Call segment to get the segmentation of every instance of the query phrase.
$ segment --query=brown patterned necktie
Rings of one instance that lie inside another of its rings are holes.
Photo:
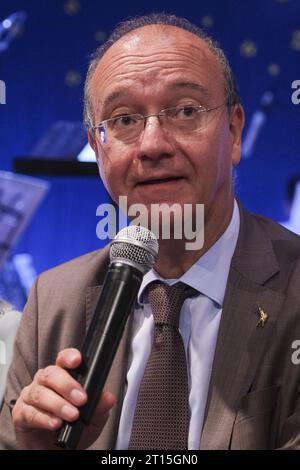
[[[188,297],[194,296],[198,293],[192,288],[182,283],[178,283],[170,287],[160,282],[153,282],[148,289],[148,297],[153,313],[155,326],[153,346],[140,387],[134,418],[129,446],[129,449],[145,449],[186,450],[188,446],[188,433],[189,421],[188,382],[187,367],[184,347],[182,339],[178,329],[180,312],[184,300]]]

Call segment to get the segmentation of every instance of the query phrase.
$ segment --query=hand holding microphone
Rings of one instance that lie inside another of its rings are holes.
[[[53,445],[53,432],[62,426],[64,421],[73,421],[79,418],[79,408],[87,401],[87,394],[79,383],[70,375],[70,371],[78,367],[81,362],[81,353],[75,349],[65,349],[58,354],[55,364],[39,370],[35,375],[32,383],[23,389],[12,411],[12,415],[15,427],[16,436],[21,448],[29,450],[41,450],[58,448]],[[92,419],[82,435],[80,445],[82,449],[89,447],[99,436],[107,420],[109,411],[115,402],[115,398],[110,392],[104,392],[100,397]]]
[[[116,399],[110,394],[102,391],[129,315],[133,311],[138,292],[143,276],[155,263],[158,250],[158,243],[154,235],[147,229],[137,226],[131,226],[120,231],[112,242],[110,252],[110,264],[95,311],[80,353],[76,350],[64,350],[58,356],[55,366],[50,366],[37,372],[33,381],[29,386],[24,388],[13,410],[13,418],[17,433],[27,448],[43,448],[45,440],[49,440],[52,434],[36,432],[37,429],[46,429],[50,431],[60,428],[55,439],[55,444],[67,449],[76,449],[80,440],[84,447],[91,445],[99,435],[107,419],[107,414]]]

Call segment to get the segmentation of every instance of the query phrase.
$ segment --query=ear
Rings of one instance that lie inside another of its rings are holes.
[[[91,129],[89,129],[88,132],[88,140],[90,145],[96,154],[97,151],[97,148],[95,132]]]
[[[238,164],[241,158],[242,131],[244,126],[245,120],[244,110],[241,104],[237,104],[232,107],[230,117],[230,121],[229,126],[232,138],[232,165],[235,166]]]
[[[99,168],[99,150],[96,139],[96,135],[94,131],[91,129],[89,129],[88,132],[88,139],[89,143],[93,150],[95,154],[96,160]]]

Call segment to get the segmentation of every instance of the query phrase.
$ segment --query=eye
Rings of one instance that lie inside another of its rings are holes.
[[[111,119],[110,124],[111,122],[111,126],[115,129],[119,129],[132,126],[136,124],[138,120],[137,115],[124,115],[126,114],[118,116],[117,116]]]
[[[176,113],[176,118],[181,119],[189,119],[193,118],[201,111],[201,107],[200,106],[196,106],[191,105],[187,106],[181,106],[177,108]]]

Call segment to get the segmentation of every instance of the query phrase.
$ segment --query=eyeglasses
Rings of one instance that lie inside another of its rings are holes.
[[[200,105],[185,105],[168,108],[162,110],[158,113],[145,116],[138,114],[122,114],[100,122],[99,125],[92,127],[94,131],[98,128],[102,144],[112,140],[117,140],[125,142],[132,142],[139,138],[145,127],[148,118],[153,117],[157,117],[166,131],[169,131],[178,136],[187,134],[204,129],[207,125],[209,112],[223,107],[226,103],[221,104],[221,105],[208,109]]]

